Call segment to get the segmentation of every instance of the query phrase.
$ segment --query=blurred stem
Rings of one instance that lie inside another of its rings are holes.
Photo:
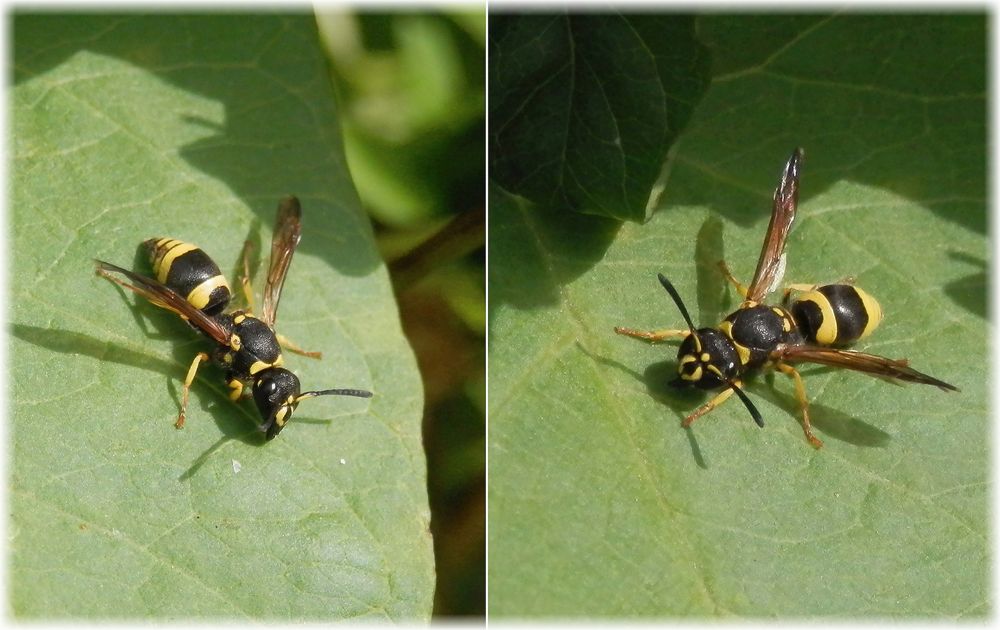
[[[463,257],[485,245],[485,207],[480,207],[456,216],[434,235],[403,256],[389,263],[389,270],[397,296],[406,291],[426,276],[429,272],[445,263]]]

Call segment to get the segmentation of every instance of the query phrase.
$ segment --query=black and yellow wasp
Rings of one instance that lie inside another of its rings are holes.
[[[225,311],[232,297],[232,291],[216,263],[198,247],[175,239],[153,238],[143,242],[149,252],[155,280],[97,259],[95,273],[140,295],[155,305],[172,311],[217,344],[210,355],[199,351],[191,364],[184,382],[180,410],[175,426],[183,428],[190,387],[201,362],[211,360],[225,370],[232,401],[250,394],[264,422],[260,427],[267,440],[273,439],[288,423],[294,410],[302,400],[321,395],[373,396],[371,392],[359,389],[335,389],[301,392],[299,379],[283,366],[282,345],[295,352],[320,359],[320,353],[301,350],[273,331],[282,288],[292,257],[301,237],[301,207],[297,198],[291,196],[282,200],[279,205],[272,239],[270,263],[263,292],[263,304],[259,317],[252,314],[253,299],[249,281],[249,244],[243,249],[241,283],[248,306],[246,310]],[[113,273],[120,274],[133,283],[118,279]]]
[[[783,306],[767,306],[763,301],[781,283],[785,266],[785,242],[796,214],[802,150],[796,149],[787,162],[773,197],[773,210],[764,243],[750,287],[743,286],[730,273],[724,262],[719,263],[722,272],[744,298],[738,309],[717,326],[696,329],[680,296],[668,279],[660,273],[659,280],[677,306],[688,327],[684,330],[644,331],[620,327],[614,328],[616,333],[651,342],[659,342],[671,338],[683,339],[678,351],[678,377],[670,384],[707,389],[726,388],[685,418],[684,428],[722,403],[735,393],[745,405],[758,426],[764,427],[762,416],[741,388],[743,377],[752,370],[765,367],[774,368],[793,379],[797,398],[802,411],[802,425],[807,440],[817,449],[823,444],[811,431],[807,398],[802,378],[793,363],[814,363],[853,370],[889,379],[937,386],[943,390],[959,391],[954,386],[910,368],[906,359],[893,359],[841,348],[870,334],[882,320],[882,308],[869,294],[847,282],[822,286],[792,285],[785,291]],[[795,301],[789,300],[792,291],[804,292]]]

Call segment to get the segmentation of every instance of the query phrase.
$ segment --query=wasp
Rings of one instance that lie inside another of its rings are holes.
[[[295,196],[289,196],[281,201],[278,207],[260,316],[253,315],[253,298],[249,283],[248,245],[244,247],[242,264],[244,272],[241,282],[248,306],[245,310],[225,311],[233,295],[228,282],[214,261],[197,246],[173,238],[152,238],[143,243],[149,253],[155,280],[103,261],[95,260],[97,274],[136,293],[155,305],[173,312],[216,344],[211,353],[199,352],[191,363],[184,381],[180,409],[175,425],[178,429],[184,426],[190,387],[202,362],[211,361],[225,370],[231,400],[236,401],[243,397],[251,396],[264,422],[258,427],[270,441],[287,425],[298,404],[305,399],[326,395],[340,395],[369,398],[373,393],[360,389],[334,389],[301,392],[299,378],[285,367],[281,346],[300,354],[320,359],[320,353],[304,351],[274,332],[279,299],[292,257],[301,237],[301,204]],[[124,276],[128,281],[123,280],[113,274]]]
[[[882,322],[882,306],[870,295],[848,281],[820,286],[792,285],[786,289],[781,306],[766,305],[764,301],[782,281],[785,265],[785,244],[797,211],[800,169],[803,156],[803,149],[796,149],[787,161],[773,197],[772,213],[753,279],[749,286],[744,286],[733,277],[723,261],[718,264],[722,272],[743,297],[742,304],[716,327],[696,328],[678,292],[664,275],[657,275],[661,284],[673,300],[688,328],[646,331],[616,326],[615,333],[654,343],[673,338],[682,339],[678,352],[678,376],[670,385],[722,391],[687,416],[681,424],[686,427],[724,402],[734,394],[741,400],[758,426],[764,427],[762,415],[742,389],[744,376],[763,368],[776,369],[793,379],[805,437],[812,446],[820,448],[823,442],[812,433],[804,382],[794,364],[813,363],[852,370],[891,380],[932,385],[946,391],[959,391],[954,386],[909,367],[908,359],[894,359],[842,348],[869,335]],[[792,300],[791,294],[796,291],[802,294]]]

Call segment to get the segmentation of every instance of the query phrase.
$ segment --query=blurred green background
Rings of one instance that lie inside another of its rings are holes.
[[[349,167],[363,203],[375,226],[379,247],[391,270],[405,331],[417,355],[425,390],[423,433],[428,462],[428,479],[437,576],[434,616],[484,615],[485,605],[485,57],[486,21],[484,9],[470,7],[418,12],[319,10],[316,17],[339,102]]]

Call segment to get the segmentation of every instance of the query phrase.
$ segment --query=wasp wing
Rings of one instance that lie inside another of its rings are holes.
[[[284,281],[293,255],[301,237],[301,206],[297,197],[289,196],[281,201],[278,208],[272,240],[270,263],[264,288],[261,318],[268,326],[273,327],[276,319],[276,314]]]
[[[797,211],[799,170],[803,155],[802,148],[796,148],[787,161],[778,186],[773,194],[773,209],[764,243],[752,281],[749,286],[746,301],[761,302],[781,281],[784,270],[784,255],[785,243]]]
[[[933,385],[943,390],[960,391],[956,387],[947,383],[911,368],[906,359],[892,359],[862,352],[807,345],[790,345],[780,347],[769,355],[771,359],[789,363],[806,362],[838,367],[908,382]]]
[[[143,276],[104,261],[96,260],[97,266],[97,273],[133,291],[158,306],[171,311],[190,322],[220,344],[228,346],[230,342],[229,333],[216,321],[189,303],[184,297],[157,281]],[[114,277],[109,272],[119,273],[136,284],[130,284]]]

